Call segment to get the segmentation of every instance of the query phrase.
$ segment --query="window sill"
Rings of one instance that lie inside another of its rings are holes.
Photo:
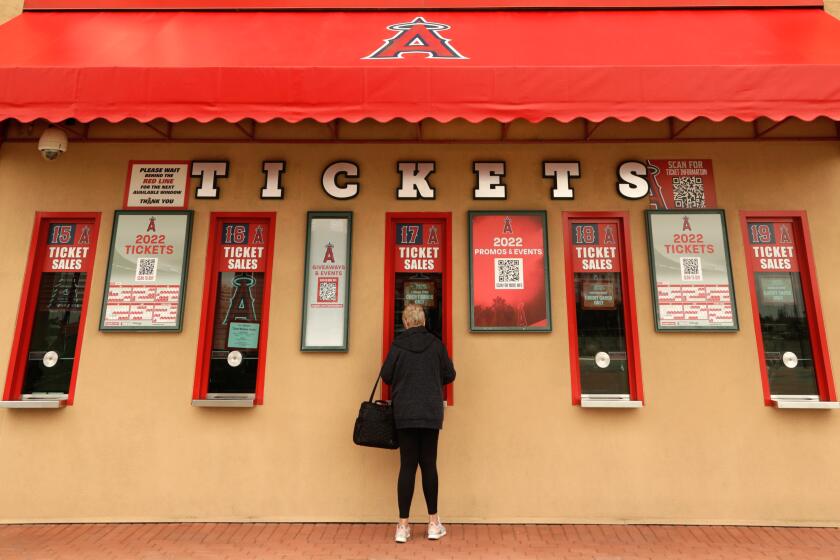
[[[58,409],[66,407],[67,396],[62,398],[26,399],[16,400],[0,401],[0,408],[17,409]]]
[[[244,393],[228,394],[216,393],[214,394],[208,394],[205,399],[195,399],[191,401],[192,406],[198,407],[217,408],[253,408],[255,405],[255,394]]]
[[[643,401],[631,400],[628,395],[582,395],[580,406],[584,408],[639,408],[643,407]]]
[[[774,407],[778,409],[820,409],[825,410],[836,409],[840,409],[840,402],[832,401],[823,401],[813,398],[795,398],[771,397],[772,402]]]

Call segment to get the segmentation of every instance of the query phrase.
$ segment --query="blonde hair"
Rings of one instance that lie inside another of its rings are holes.
[[[410,304],[404,307],[402,314],[402,321],[405,328],[410,328],[425,325],[426,322],[424,309],[421,305],[414,304]]]

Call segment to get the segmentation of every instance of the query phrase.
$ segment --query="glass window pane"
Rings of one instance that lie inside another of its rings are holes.
[[[574,273],[577,325],[579,363],[582,394],[630,394],[626,346],[624,311],[620,273]],[[609,358],[609,363],[604,367],[604,362],[596,363],[596,356],[600,353],[605,353]]]
[[[756,290],[763,345],[771,395],[819,395],[810,337],[809,327],[802,290],[800,274],[796,272],[755,273]],[[783,362],[785,353],[792,353],[797,359],[793,368]]]
[[[209,376],[208,393],[255,393],[259,355],[259,336],[262,318],[262,305],[264,285],[264,273],[220,272],[218,278],[213,337]],[[235,366],[228,365],[228,355],[233,351],[241,352],[243,358],[240,364]]]
[[[74,364],[79,323],[81,317],[87,273],[45,272],[41,276],[30,342],[29,351],[22,393],[26,394],[46,392],[68,393]],[[58,356],[58,360],[51,368],[44,365],[44,355],[48,352],[55,352]]]
[[[404,330],[402,323],[402,313],[405,306],[414,303],[423,305],[426,317],[426,327],[434,335],[442,340],[442,311],[444,303],[442,299],[442,273],[419,274],[415,273],[395,273],[394,304],[394,337]]]

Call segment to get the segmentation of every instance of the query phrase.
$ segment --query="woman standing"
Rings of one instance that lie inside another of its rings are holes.
[[[443,386],[454,381],[456,374],[452,363],[442,342],[425,329],[425,315],[422,305],[407,305],[403,311],[401,319],[406,330],[396,337],[381,370],[382,381],[391,385],[391,396],[400,449],[400,469],[397,488],[399,513],[400,518],[395,537],[396,542],[405,543],[410,537],[411,530],[408,520],[414,490],[417,465],[421,468],[423,490],[429,515],[428,538],[434,540],[441,538],[447,533],[439,518],[437,508],[438,480],[436,464],[438,438],[443,422]]]

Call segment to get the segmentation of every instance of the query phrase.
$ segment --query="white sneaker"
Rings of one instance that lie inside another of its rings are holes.
[[[410,525],[406,525],[398,524],[396,529],[395,538],[396,543],[406,543],[411,535],[411,529]]]
[[[446,529],[442,523],[438,522],[439,523],[430,523],[428,526],[427,535],[428,539],[433,540],[438,540],[446,535]]]

